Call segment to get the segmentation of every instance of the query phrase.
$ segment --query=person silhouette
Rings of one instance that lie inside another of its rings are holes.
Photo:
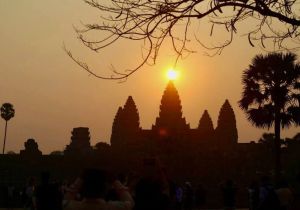
[[[234,187],[234,182],[230,179],[228,179],[222,187],[223,198],[224,204],[224,210],[235,210],[236,200],[236,190],[237,192],[235,185]]]
[[[105,172],[101,170],[92,168],[85,170],[80,178],[78,178],[73,186],[73,189],[68,192],[72,195],[68,195],[68,201],[65,206],[65,210],[108,210],[106,209],[113,210],[130,210],[134,207],[134,202],[127,188],[122,185],[120,181],[116,180],[114,181],[112,186],[118,195],[119,199],[118,201],[105,201],[107,180]],[[82,200],[76,200],[77,193],[80,193]]]
[[[169,184],[166,178],[165,172],[161,166],[159,160],[155,158],[147,158],[143,160],[143,175],[137,183],[135,190],[135,201],[136,203],[135,210],[165,210],[169,209],[170,203],[170,195]]]
[[[256,210],[258,209],[259,201],[259,186],[257,182],[255,181],[253,181],[250,185],[248,189],[249,201],[249,209],[252,210]]]
[[[35,179],[34,177],[30,177],[26,186],[24,190],[23,195],[24,208],[32,210],[34,209],[34,205],[33,198],[35,191]]]
[[[202,184],[199,184],[196,189],[195,192],[195,204],[198,209],[202,208],[205,205],[206,201],[206,190],[204,188]]]
[[[50,173],[48,172],[42,172],[41,177],[41,183],[36,189],[34,197],[34,201],[35,209],[38,210],[61,210],[62,208],[62,193],[58,184],[52,183],[50,183]]]
[[[184,191],[184,195],[183,204],[184,210],[191,210],[193,208],[194,194],[191,183],[190,182],[186,182],[185,184]]]
[[[259,191],[259,205],[258,209],[261,210],[279,210],[280,208],[280,203],[277,195],[274,188],[271,183],[270,178],[267,176],[263,176],[261,180],[261,183]]]

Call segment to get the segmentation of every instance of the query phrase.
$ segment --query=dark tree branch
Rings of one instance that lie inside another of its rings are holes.
[[[142,53],[142,61],[134,68],[121,71],[114,70],[114,75],[109,77],[97,75],[87,64],[76,59],[69,50],[65,49],[67,53],[76,63],[90,74],[98,78],[103,79],[122,80],[127,78],[146,64],[150,65],[155,64],[162,46],[169,37],[171,39],[172,47],[177,56],[174,59],[175,64],[185,55],[193,52],[187,45],[189,40],[191,23],[197,21],[207,20],[212,24],[210,35],[215,37],[214,29],[219,26],[225,27],[225,32],[229,33],[229,39],[226,39],[218,45],[210,47],[202,42],[197,36],[195,38],[198,43],[207,50],[211,50],[213,55],[222,53],[223,49],[232,43],[235,33],[237,33],[238,23],[244,22],[250,20],[254,20],[259,23],[247,32],[248,39],[251,46],[259,45],[266,49],[266,40],[272,40],[277,49],[290,49],[286,45],[286,40],[291,40],[297,44],[294,48],[298,49],[300,45],[299,33],[300,17],[296,14],[297,0],[109,0],[84,0],[88,5],[99,10],[102,19],[102,23],[88,24],[84,24],[82,29],[76,29],[79,40],[87,47],[93,51],[97,52],[114,44],[118,41],[123,39],[133,42],[141,42],[145,53],[147,54]],[[108,35],[100,40],[91,40],[88,33],[98,31]],[[179,35],[175,35],[179,30],[182,25],[184,27],[183,32]],[[281,22],[281,27],[279,30],[274,22]]]

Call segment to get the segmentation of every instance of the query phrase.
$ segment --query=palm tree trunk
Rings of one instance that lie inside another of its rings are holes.
[[[275,113],[275,143],[274,141],[275,145],[275,178],[276,182],[279,181],[281,170],[281,150],[280,133],[281,131],[280,126],[281,122],[280,117],[280,111],[276,110]]]
[[[7,122],[6,120],[5,127],[4,139],[3,148],[3,155],[5,151],[5,149],[6,138],[7,132]]]

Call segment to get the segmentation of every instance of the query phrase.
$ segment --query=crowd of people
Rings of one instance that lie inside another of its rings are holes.
[[[114,176],[102,170],[96,169],[87,169],[72,183],[66,183],[50,182],[50,174],[46,172],[41,173],[41,180],[40,184],[36,185],[34,179],[30,179],[26,187],[23,191],[23,208],[30,210],[107,210],[187,210],[202,209],[206,208],[207,193],[204,187],[200,184],[194,188],[190,182],[186,182],[181,185],[176,184],[168,179],[164,170],[159,167],[153,167],[156,165],[155,160],[145,160],[142,174],[140,176],[134,175],[126,175],[122,174]],[[260,183],[254,182],[248,187],[249,197],[249,210],[289,210],[293,201],[293,195],[286,182],[283,180],[278,184],[277,188],[273,187],[269,178],[266,176],[261,179]],[[236,209],[236,198],[238,189],[232,180],[228,180],[220,185],[220,189],[223,199],[223,209],[228,210],[232,210]],[[8,185],[7,193],[13,193],[14,188]],[[11,197],[10,203],[14,201]]]

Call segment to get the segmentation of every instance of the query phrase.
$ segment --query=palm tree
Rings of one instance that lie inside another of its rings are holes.
[[[275,155],[275,177],[279,179],[281,168],[281,151],[280,136],[281,128],[287,128],[294,124],[296,126],[300,125],[300,65],[296,62],[297,56],[293,53],[270,53],[266,55],[259,55],[255,56],[248,68],[243,73],[242,81],[243,87],[242,97],[238,104],[245,112],[248,119],[254,126],[268,129],[274,125],[274,129],[275,137],[274,141]]]
[[[6,140],[7,128],[7,124],[10,119],[14,117],[15,113],[15,111],[12,104],[8,103],[4,103],[1,108],[0,110],[1,112],[1,116],[5,121],[5,131],[4,138],[3,149],[3,153],[4,155],[5,147]]]

